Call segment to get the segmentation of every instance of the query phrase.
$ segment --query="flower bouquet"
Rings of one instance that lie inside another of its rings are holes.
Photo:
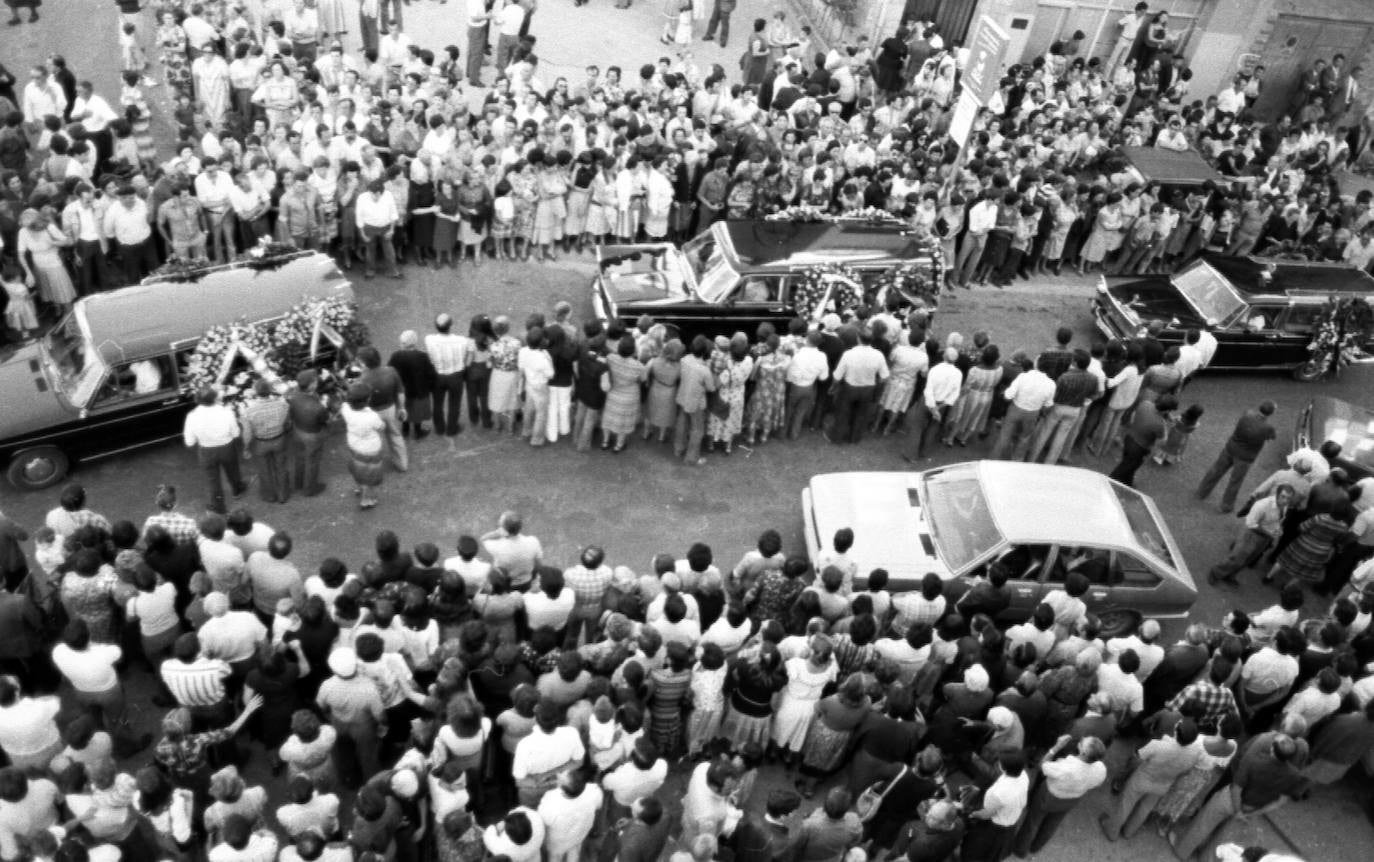
[[[860,221],[876,224],[888,223],[893,224],[900,224],[904,221],[892,213],[882,208],[874,206],[856,208],[844,211],[840,216],[841,219]]]
[[[937,305],[940,288],[939,279],[931,274],[943,272],[938,245],[934,250],[935,260],[929,264],[906,263],[895,265],[882,272],[872,284],[877,303],[885,304],[890,291],[896,291],[910,305],[916,307],[933,307]]]
[[[347,345],[353,348],[369,343],[366,326],[358,319],[356,303],[341,297],[332,298],[304,300],[293,307],[274,329],[272,334],[281,368],[282,375],[290,379],[303,369],[319,365],[321,358]]]
[[[801,282],[794,288],[792,300],[794,312],[813,321],[832,311],[843,314],[852,310],[862,302],[862,277],[852,268],[843,263],[818,264],[804,271]]]
[[[183,391],[193,394],[206,386],[215,389],[224,403],[237,403],[250,394],[256,380],[264,376],[277,387],[283,388],[270,332],[261,325],[239,322],[234,324],[213,326],[198,343],[189,360],[184,378]]]
[[[828,217],[826,212],[821,208],[809,205],[794,205],[769,214],[764,217],[766,221],[787,221],[797,223],[807,223],[824,221]]]
[[[1340,299],[1330,298],[1323,309],[1323,315],[1308,346],[1311,359],[1298,370],[1299,379],[1316,379],[1330,372],[1335,372],[1363,354],[1361,346],[1374,332],[1374,308],[1362,297],[1349,297]]]

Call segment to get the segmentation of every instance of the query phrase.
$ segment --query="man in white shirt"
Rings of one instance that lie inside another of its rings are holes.
[[[498,39],[495,58],[495,67],[499,75],[504,71],[519,43],[520,30],[525,20],[526,11],[520,3],[508,0],[496,14],[494,20],[498,30]]]
[[[220,659],[228,663],[241,678],[255,662],[259,648],[267,642],[268,630],[253,612],[248,610],[231,610],[229,598],[225,593],[213,592],[204,599],[204,608],[210,618],[203,624],[197,634],[205,657]]]
[[[559,773],[570,766],[579,766],[585,754],[585,747],[577,730],[562,724],[561,710],[551,701],[544,699],[535,708],[535,726],[531,733],[518,742],[512,760],[511,775],[516,780],[519,803],[529,808],[537,805],[545,793],[556,785]]]
[[[403,33],[400,27],[396,27],[380,40],[379,59],[383,66],[389,70],[400,70],[410,58],[410,49],[413,43],[409,36]]]
[[[945,350],[942,361],[930,369],[922,399],[911,410],[916,413],[908,451],[902,454],[903,459],[909,462],[923,460],[925,447],[930,436],[941,431],[961,391],[963,376],[956,364],[960,354],[956,348],[950,347]]]
[[[834,422],[831,432],[826,438],[828,442],[845,443],[858,443],[869,420],[868,414],[872,404],[876,402],[880,384],[887,380],[890,374],[886,361],[880,352],[872,346],[872,333],[866,328],[859,332],[858,342],[843,353],[834,373],[835,387],[835,405]]]
[[[1218,112],[1225,112],[1235,118],[1245,106],[1244,81],[1237,75],[1228,86],[1217,93],[1217,98],[1216,108]]]
[[[369,183],[367,192],[359,196],[356,202],[356,223],[363,240],[365,267],[365,277],[370,279],[375,276],[377,252],[379,245],[383,257],[391,269],[391,277],[398,280],[402,277],[397,265],[396,251],[392,242],[395,227],[399,220],[397,204],[381,179],[374,179]]]
[[[30,82],[24,86],[22,101],[22,110],[25,122],[29,124],[32,132],[37,133],[43,128],[44,118],[48,116],[63,117],[67,104],[67,99],[60,86],[50,76],[46,67],[36,64],[30,71]]]
[[[115,286],[108,269],[105,254],[105,238],[101,231],[101,216],[95,207],[94,190],[88,183],[77,185],[76,191],[63,211],[61,219],[63,230],[75,243],[73,249],[77,260],[78,290],[84,296],[99,288],[107,289]]]
[[[439,434],[454,436],[461,431],[460,416],[466,369],[473,349],[472,339],[452,332],[453,318],[447,312],[436,316],[435,325],[436,332],[425,336],[424,346],[435,368],[437,376],[432,397],[435,429]],[[469,409],[473,423],[478,421],[477,404],[470,404]]]
[[[1374,256],[1374,228],[1367,226],[1348,242],[1344,250],[1342,256],[1343,261],[1358,269],[1367,271]]]
[[[152,241],[152,230],[147,204],[137,195],[133,186],[128,184],[119,187],[117,195],[118,201],[110,206],[106,211],[103,222],[104,235],[118,244],[125,283],[130,285],[137,284],[158,266],[157,254]]]
[[[1028,357],[1021,355],[1019,361],[1023,370],[1012,382],[1006,390],[1005,397],[1009,403],[1000,434],[990,457],[994,459],[1009,458],[1020,461],[1032,438],[1032,433],[1041,414],[1052,406],[1056,386],[1054,381],[1040,367],[1034,367]],[[1042,365],[1046,360],[1043,355],[1039,361]],[[1013,361],[1018,361],[1018,357],[1013,357]]]
[[[522,588],[530,582],[534,568],[542,561],[542,545],[537,537],[522,533],[523,523],[519,515],[511,510],[501,514],[500,527],[483,535],[480,539],[483,547],[492,558],[493,565],[506,570],[510,577],[512,588]]]
[[[72,106],[71,121],[80,123],[85,128],[96,148],[98,167],[103,170],[113,151],[113,140],[108,128],[110,123],[119,118],[106,99],[94,93],[93,84],[89,81],[81,81],[78,85],[78,95]]]
[[[181,26],[186,35],[188,44],[193,48],[192,55],[196,56],[200,47],[208,43],[215,44],[220,40],[220,33],[208,20],[199,13],[203,11],[197,3],[190,7],[191,14],[186,17]]]
[[[820,331],[813,331],[807,334],[805,344],[798,349],[787,369],[785,376],[787,387],[785,414],[788,418],[788,439],[796,440],[803,426],[808,420],[815,405],[817,384],[829,378],[829,366],[825,354],[818,348],[824,338]]]
[[[248,488],[241,475],[237,445],[240,429],[236,416],[232,410],[218,401],[218,395],[213,388],[205,387],[197,395],[197,406],[187,414],[183,431],[184,444],[189,448],[196,447],[200,466],[209,484],[209,509],[224,515],[226,508],[221,473],[228,478],[233,496],[239,498]]]
[[[1144,26],[1147,19],[1148,4],[1144,2],[1139,2],[1134,6],[1134,11],[1123,16],[1117,23],[1121,30],[1116,43],[1105,66],[1103,74],[1109,79],[1119,64],[1125,61],[1135,44],[1140,27]]]
[[[668,771],[667,761],[660,757],[656,746],[646,736],[640,736],[635,742],[629,758],[602,778],[601,787],[611,795],[614,804],[629,809],[637,800],[655,794],[665,783]]]
[[[951,283],[967,288],[976,268],[980,262],[989,231],[995,226],[1000,195],[997,191],[985,190],[968,212],[967,230],[956,260],[951,277]]]
[[[558,775],[558,786],[543,795],[537,810],[546,827],[543,845],[545,862],[578,862],[582,845],[589,835],[603,803],[604,795],[601,787],[587,782],[586,774],[581,769],[569,769]]]
[[[228,172],[221,170],[220,162],[211,159],[204,164],[202,172],[195,178],[194,185],[197,197],[204,211],[211,254],[218,261],[227,262],[232,258],[234,250],[234,220],[231,202],[234,183]]]
[[[969,829],[963,843],[966,856],[972,857],[970,844],[991,849],[1008,846],[1029,799],[1029,777],[1025,771],[1025,755],[1020,751],[1011,751],[1000,755],[998,777],[985,792],[981,807],[969,814]],[[996,858],[999,854],[995,853],[985,858]]]
[[[270,235],[269,227],[266,216],[270,208],[270,198],[267,192],[254,183],[251,172],[245,172],[238,175],[230,192],[229,199],[239,231],[240,239],[245,247],[251,247],[257,244],[259,240]]]

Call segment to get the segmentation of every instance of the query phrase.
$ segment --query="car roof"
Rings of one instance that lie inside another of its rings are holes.
[[[352,291],[331,257],[317,252],[292,259],[275,269],[256,269],[244,266],[216,268],[193,282],[156,281],[89,296],[77,301],[93,342],[105,363],[112,365],[143,356],[166,352],[175,343],[201,336],[209,327],[241,320],[255,322],[283,315],[303,299],[344,295],[352,299]]]
[[[1340,460],[1348,460],[1374,473],[1374,411],[1343,400],[1327,396],[1315,396],[1312,400],[1312,409],[1310,420],[1311,447],[1319,447],[1323,442],[1332,441],[1341,444]]]
[[[1011,542],[1053,542],[1058,544],[1108,546],[1139,548],[1108,478],[1103,474],[1086,469],[1018,462],[983,460],[975,463],[991,514],[1004,536]]]
[[[1223,175],[1207,163],[1197,151],[1190,149],[1182,152],[1152,147],[1128,147],[1122,147],[1125,156],[1147,181],[1178,186],[1200,186],[1209,180],[1221,185],[1225,182]]]
[[[1268,295],[1286,298],[1308,294],[1325,298],[1333,294],[1374,294],[1374,277],[1347,264],[1294,261],[1277,261],[1251,256],[1243,258],[1209,254],[1204,256],[1207,262],[1231,282],[1234,287],[1251,298]],[[1272,281],[1268,287],[1261,289],[1259,274],[1271,265],[1273,269]]]
[[[724,229],[736,260],[742,269],[775,267],[808,266],[826,262],[895,264],[932,255],[933,242],[919,240],[905,225],[851,221],[804,222],[743,220],[724,223]]]

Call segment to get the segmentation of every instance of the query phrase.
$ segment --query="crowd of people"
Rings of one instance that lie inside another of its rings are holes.
[[[699,69],[686,48],[635,70],[588,65],[584,80],[545,79],[530,26],[535,3],[466,3],[467,45],[423,47],[402,29],[402,3],[363,1],[356,18],[341,0],[261,3],[161,0],[139,14],[138,0],[127,0],[121,40],[125,81],[117,97],[77,78],[60,56],[32,70],[24,89],[0,88],[6,123],[0,131],[0,226],[17,310],[25,285],[58,311],[82,293],[139,280],[166,258],[226,260],[264,239],[333,251],[346,267],[362,261],[367,274],[408,261],[439,266],[490,259],[548,259],[610,238],[684,239],[717,219],[758,217],[797,205],[838,212],[877,207],[944,241],[950,285],[1000,284],[1070,267],[1123,273],[1177,268],[1203,252],[1290,254],[1369,266],[1374,250],[1368,192],[1343,195],[1334,177],[1343,167],[1367,168],[1374,122],[1362,109],[1357,74],[1339,54],[1305,72],[1286,115],[1260,123],[1251,110],[1264,85],[1262,68],[1239,74],[1222,91],[1198,99],[1166,13],[1151,13],[1144,2],[1118,22],[1121,40],[1106,62],[1086,55],[1081,32],[1053,43],[1045,55],[1011,67],[973,125],[965,159],[947,134],[963,51],[927,22],[912,22],[874,48],[863,38],[816,53],[807,27],[793,32],[784,13],[753,21],[736,84],[720,65]],[[1142,176],[1122,154],[1123,145],[1198,151],[1228,179],[1187,191],[1169,191]],[[149,132],[152,101],[165,107],[178,131],[172,157],[160,161]],[[725,42],[732,2],[714,7],[706,37]],[[350,56],[337,39],[360,25],[364,52]],[[10,325],[28,332],[28,318],[16,310]]]
[[[708,543],[657,555],[640,574],[589,544],[564,568],[512,511],[490,533],[459,536],[451,558],[427,540],[406,551],[396,533],[382,530],[365,560],[301,559],[289,534],[242,509],[193,517],[179,506],[175,487],[161,486],[144,522],[106,516],[73,484],[31,536],[1,517],[0,645],[0,857],[12,860],[209,859],[213,862],[555,859],[836,862],[868,859],[976,862],[1039,854],[1074,807],[1093,805],[1109,840],[1130,839],[1152,818],[1183,861],[1212,860],[1228,824],[1259,817],[1338,779],[1374,749],[1374,563],[1362,562],[1330,608],[1304,617],[1302,586],[1286,584],[1273,607],[1230,611],[1216,628],[1197,622],[1172,644],[1151,619],[1132,632],[1105,633],[1082,599],[1103,561],[1079,558],[1023,624],[994,624],[1011,603],[1011,560],[993,561],[964,593],[928,574],[915,592],[890,592],[885,569],[861,572],[849,556],[855,532],[841,528],[817,561],[784,555],[779,534],[767,529],[733,567],[719,566]],[[157,733],[139,735],[129,707],[135,692],[153,690]],[[244,772],[265,763],[284,780],[250,785]],[[1244,859],[1285,859],[1252,846]],[[801,805],[820,794],[820,805],[802,818]]]

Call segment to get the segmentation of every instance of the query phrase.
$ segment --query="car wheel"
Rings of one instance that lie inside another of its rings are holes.
[[[1139,615],[1132,611],[1118,610],[1116,611],[1107,611],[1100,616],[1100,626],[1099,635],[1103,640],[1130,635],[1134,632],[1141,622]]]
[[[1310,359],[1294,369],[1293,376],[1297,381],[1306,383],[1310,382],[1314,382],[1322,378],[1326,372],[1326,362]]]
[[[38,490],[50,487],[61,481],[67,475],[70,465],[69,457],[56,447],[43,446],[21,451],[13,456],[7,470],[7,477],[10,483],[21,490]]]

